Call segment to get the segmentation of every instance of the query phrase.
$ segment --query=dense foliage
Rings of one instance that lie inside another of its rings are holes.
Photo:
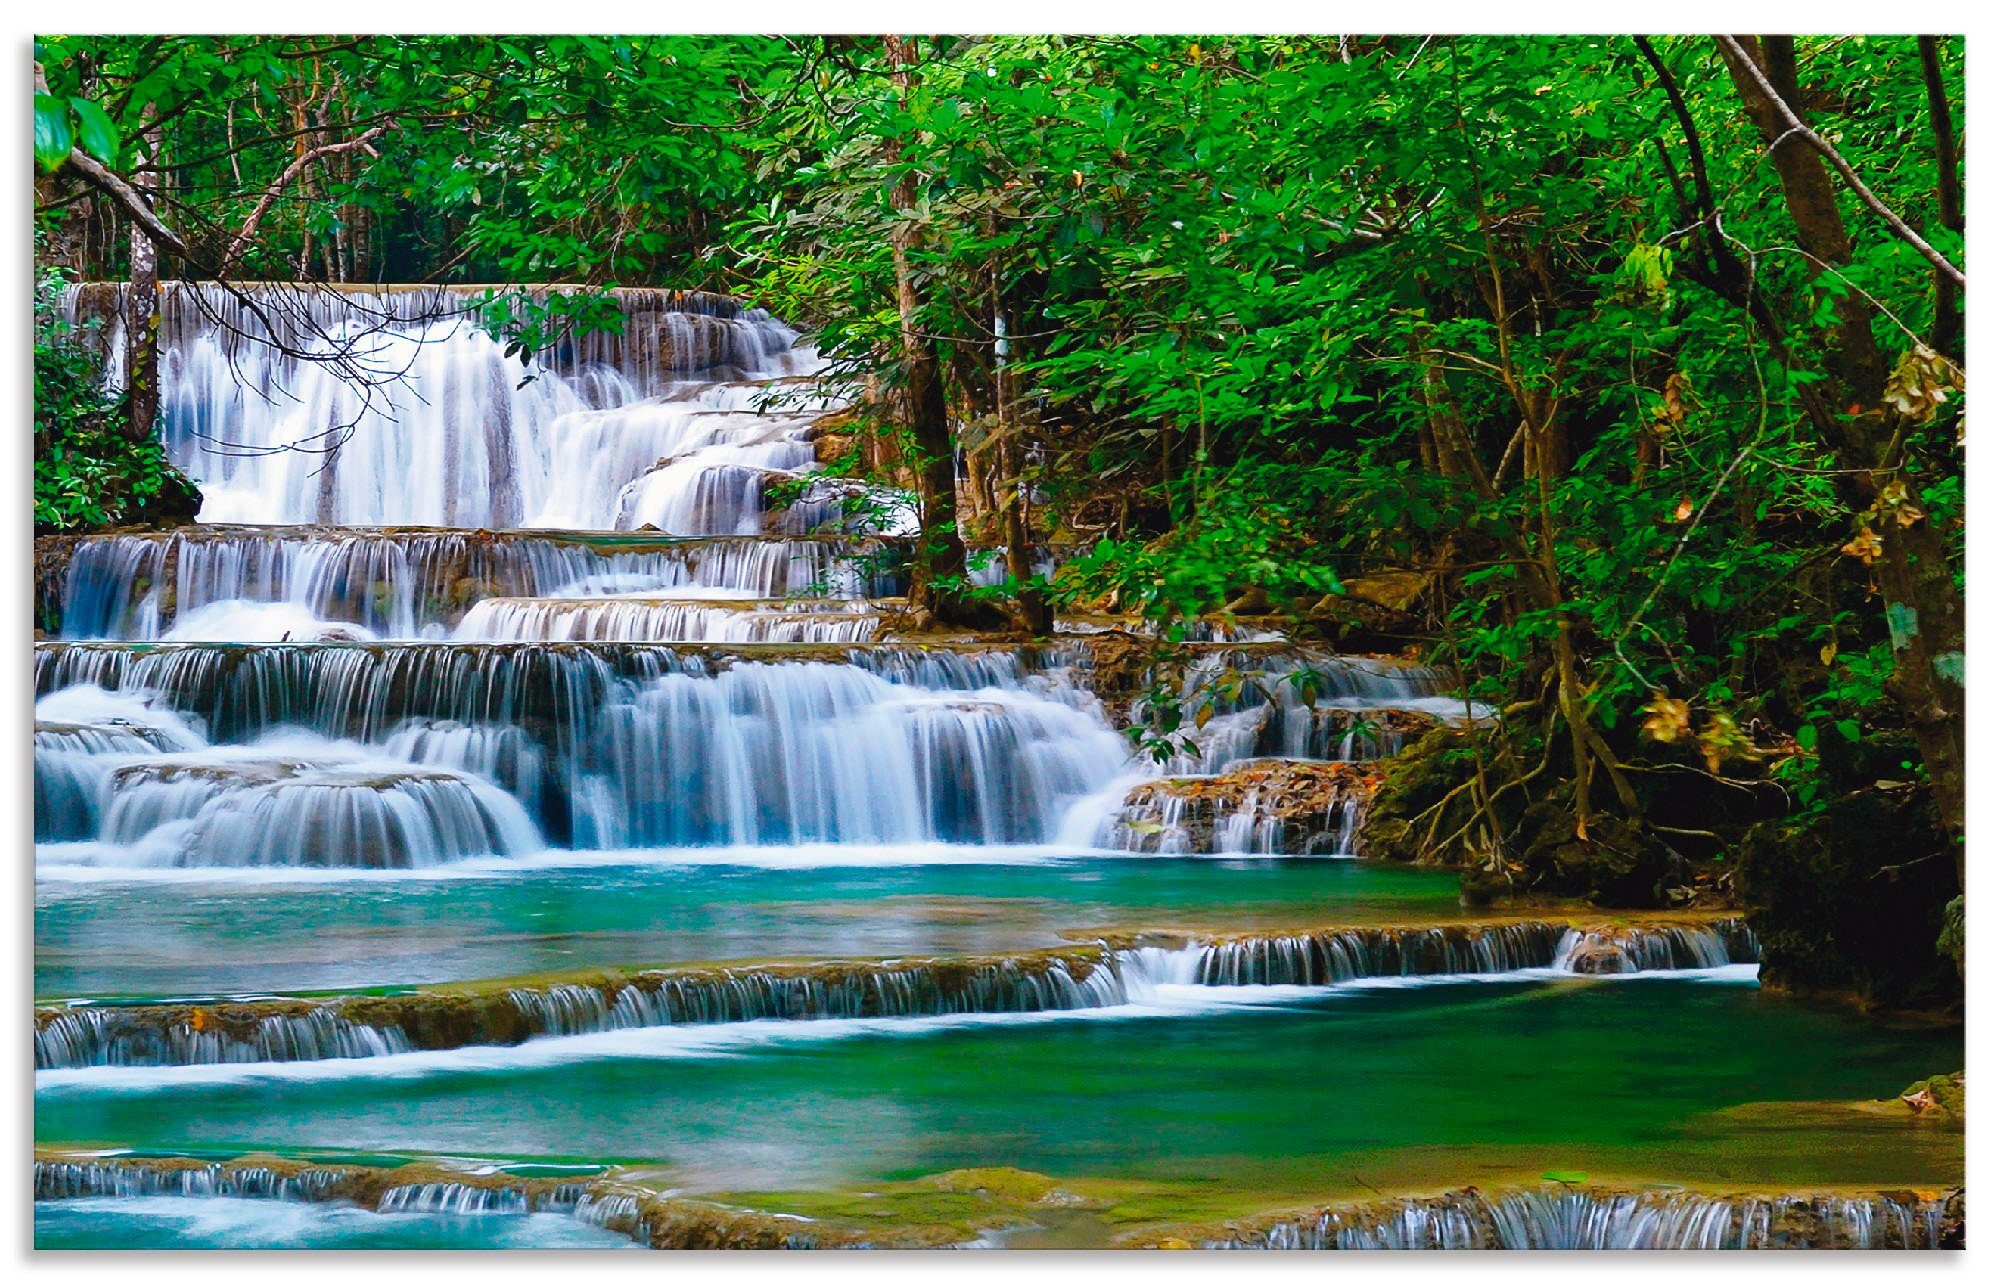
[[[170,465],[157,438],[130,434],[119,397],[103,388],[101,351],[84,340],[63,316],[59,303],[64,279],[53,271],[38,278],[35,301],[34,368],[35,441],[34,516],[36,530],[52,532],[191,517],[199,504],[193,485]]]
[[[1962,44],[1911,37],[1766,38],[1746,51],[1719,38],[1003,38],[65,38],[40,45],[50,93],[37,99],[37,150],[58,167],[72,136],[116,170],[149,149],[192,276],[237,271],[228,247],[255,223],[237,275],[698,285],[735,290],[808,327],[865,400],[851,466],[918,485],[938,531],[1075,546],[1069,566],[1046,584],[1015,561],[1004,595],[1143,611],[1169,626],[1234,604],[1340,637],[1343,590],[1388,567],[1416,577],[1398,612],[1434,658],[1461,667],[1473,693],[1512,711],[1487,750],[1504,774],[1560,793],[1581,837],[1595,812],[1648,809],[1647,772],[1770,782],[1808,813],[1857,782],[1823,761],[1827,744],[1885,743],[1861,785],[1932,791],[1945,830],[1959,828],[1963,735],[1962,202]],[[83,272],[117,275],[119,206],[63,169],[46,181],[40,213]],[[1521,835],[1499,823],[1463,826],[1463,843],[1496,859]],[[1723,842],[1698,816],[1670,826],[1702,852]],[[950,415],[942,446],[921,408],[934,394]],[[939,542],[929,572],[953,589],[953,550]]]

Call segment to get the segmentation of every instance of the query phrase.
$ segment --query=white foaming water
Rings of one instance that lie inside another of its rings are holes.
[[[449,1247],[639,1249],[629,1236],[598,1228],[559,1211],[483,1215],[475,1240],[465,1232],[465,1214],[448,1211],[377,1211],[344,1204],[230,1196],[126,1195],[38,1201],[35,1208],[38,1240],[75,1236],[75,1242],[61,1242],[62,1247],[99,1247],[84,1237],[106,1230],[144,1230],[151,1248],[330,1249],[409,1246],[427,1226]]]
[[[580,845],[614,847],[845,843],[911,843],[933,838],[982,844],[1047,841],[1069,805],[1121,771],[1128,753],[1124,742],[1099,716],[1016,689],[923,690],[848,666],[817,664],[739,664],[711,678],[670,673],[604,713],[599,729],[606,770],[578,800]]]
[[[65,812],[71,827],[42,837],[76,839],[49,854],[54,862],[117,866],[420,868],[483,854],[522,855],[544,846],[534,824],[516,798],[477,776],[444,767],[417,768],[412,760],[302,732],[276,732],[254,745],[202,747],[106,733],[115,723],[51,749],[37,770],[76,793]],[[70,696],[55,707],[88,705],[95,698]]]
[[[455,638],[471,641],[586,640],[595,641],[835,643],[867,641],[880,628],[881,617],[867,612],[870,603],[833,601],[791,604],[713,605],[704,602],[649,598],[570,599],[550,598],[487,598],[474,605],[455,629]]]
[[[230,599],[214,601],[177,616],[174,625],[159,636],[161,641],[277,642],[282,641],[374,641],[377,635],[360,625],[319,619],[307,608],[295,603]]]
[[[322,292],[309,287],[253,286],[247,303],[214,287],[173,283],[162,293],[161,370],[164,438],[175,463],[203,486],[203,522],[610,528],[620,525],[627,489],[666,460],[696,447],[738,451],[732,465],[793,469],[813,464],[810,442],[789,439],[775,455],[770,446],[779,424],[797,434],[825,399],[809,386],[787,406],[780,388],[743,385],[809,376],[820,363],[791,330],[763,313],[719,299],[689,300],[659,291],[620,291],[611,300],[623,318],[623,334],[566,334],[552,350],[523,365],[478,323],[479,294],[460,290]],[[740,506],[676,506],[661,500],[624,516],[678,534],[722,533],[747,525]],[[76,287],[69,296],[73,316],[103,305],[104,287]],[[120,381],[121,319],[106,332],[113,381]],[[276,337],[284,346],[247,341],[235,331]]]
[[[798,595],[843,599],[896,595],[903,587],[900,571],[877,566],[879,550],[866,541],[843,543],[805,538],[729,538],[641,543],[552,534],[484,536],[474,532],[234,529],[94,536],[78,542],[64,577],[60,602],[64,638],[150,641],[162,638],[219,641],[278,640],[278,631],[340,624],[353,636],[404,639],[447,636],[454,622],[488,601],[741,598],[772,599]],[[294,609],[275,630],[240,612],[265,603]]]
[[[139,1093],[199,1085],[412,1079],[471,1074],[511,1074],[604,1060],[702,1060],[752,1055],[768,1049],[868,1038],[925,1038],[964,1029],[1005,1028],[1081,1022],[1198,1019],[1229,1012],[1283,1012],[1343,994],[1466,985],[1516,985],[1561,979],[1580,984],[1598,984],[1541,967],[1505,972],[1366,977],[1320,985],[1282,984],[1247,985],[1197,984],[1186,981],[1200,957],[1196,951],[1157,951],[1157,975],[1140,972],[1126,980],[1121,1000],[1093,1006],[1002,1012],[958,1012],[936,1015],[805,1019],[762,1018],[724,1023],[638,1026],[538,1037],[511,1046],[475,1044],[445,1050],[293,1061],[231,1061],[168,1065],[111,1065],[35,1070],[35,1092]],[[1624,979],[1655,982],[1755,983],[1756,964],[1639,974]]]

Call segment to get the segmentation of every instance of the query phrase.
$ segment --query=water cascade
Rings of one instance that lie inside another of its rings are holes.
[[[1438,1196],[1331,1208],[1206,1240],[1203,1247],[1286,1249],[1537,1249],[1764,1249],[1769,1248],[1914,1249],[1939,1247],[1951,1199],[1903,1192],[1850,1196],[1716,1196],[1687,1191],[1605,1192],[1570,1190],[1507,1191],[1492,1196],[1469,1190]]]
[[[39,1008],[35,1017],[37,1069],[337,1059],[674,1025],[1069,1011],[1144,1003],[1162,986],[1323,986],[1372,978],[1488,976],[1543,969],[1577,975],[1719,967],[1756,961],[1757,941],[1740,919],[1699,924],[1663,923],[1599,929],[1548,921],[1338,930],[1124,944],[1101,942],[1061,950],[992,958],[756,965],[622,973],[466,994],[450,991],[345,998],[78,1004]],[[1579,942],[1614,942],[1626,967],[1601,966]]]

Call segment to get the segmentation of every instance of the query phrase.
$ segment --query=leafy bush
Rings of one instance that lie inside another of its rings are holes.
[[[169,463],[157,438],[150,434],[136,441],[128,431],[122,396],[103,387],[100,355],[62,314],[61,293],[67,282],[55,271],[38,276],[35,297],[34,401],[35,413],[34,521],[38,533],[69,531],[122,524],[160,522],[192,517],[199,505],[199,493],[192,483]]]

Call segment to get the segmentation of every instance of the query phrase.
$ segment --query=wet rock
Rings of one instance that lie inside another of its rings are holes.
[[[1552,801],[1541,801],[1528,808],[1522,819],[1522,830],[1529,834],[1520,858],[1539,890],[1567,897],[1580,897],[1598,905],[1645,906],[1664,904],[1667,881],[1681,863],[1676,853],[1633,821],[1618,816],[1598,815],[1591,820],[1584,835],[1577,835],[1574,815]]]
[[[1363,764],[1260,759],[1218,775],[1169,778],[1147,782],[1132,789],[1111,825],[1110,842],[1127,850],[1169,852],[1241,851],[1294,854],[1344,852],[1355,818],[1381,780],[1378,774]]]
[[[1356,851],[1365,857],[1411,863],[1453,862],[1463,857],[1462,849],[1440,850],[1437,841],[1463,829],[1473,818],[1474,804],[1469,790],[1462,789],[1470,775],[1475,732],[1467,728],[1443,726],[1428,731],[1415,743],[1384,763],[1382,777],[1356,835]]]

